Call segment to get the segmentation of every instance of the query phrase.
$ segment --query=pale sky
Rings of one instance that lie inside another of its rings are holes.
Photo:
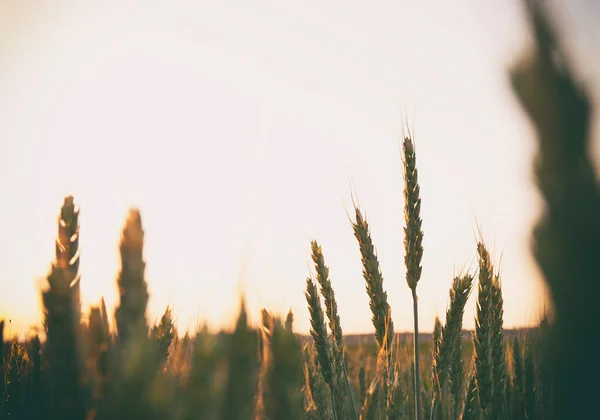
[[[14,333],[42,320],[40,292],[53,257],[57,215],[64,196],[71,193],[81,208],[81,281],[85,313],[104,296],[111,313],[117,302],[118,242],[128,208],[140,207],[146,235],[145,255],[150,293],[149,317],[152,322],[172,303],[181,330],[205,320],[216,326],[230,326],[241,290],[245,292],[254,321],[263,305],[283,314],[292,307],[298,332],[308,333],[309,323],[303,292],[309,265],[310,239],[321,242],[335,291],[345,333],[373,331],[358,249],[346,212],[352,211],[351,190],[355,192],[370,224],[397,330],[406,331],[412,327],[412,305],[403,264],[403,184],[398,140],[407,117],[414,130],[421,187],[424,237],[423,275],[418,287],[421,329],[431,331],[436,314],[443,319],[452,277],[464,267],[475,268],[477,222],[481,227],[503,277],[506,327],[535,323],[544,296],[530,251],[530,231],[541,206],[531,175],[531,160],[535,150],[532,130],[508,87],[506,69],[526,46],[527,36],[519,1],[396,1],[99,2],[35,2],[5,0],[0,3],[0,195],[3,202],[0,220],[0,316],[11,318]],[[600,10],[590,1],[564,2],[560,10],[581,65],[581,75],[598,93],[598,39],[594,21]],[[466,311],[465,328],[473,328],[474,293]]]

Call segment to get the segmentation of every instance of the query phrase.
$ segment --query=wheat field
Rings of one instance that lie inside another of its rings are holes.
[[[304,278],[306,306],[310,319],[310,336],[295,333],[293,312],[278,314],[262,309],[260,325],[250,325],[244,300],[240,300],[237,321],[233,330],[215,331],[205,325],[193,334],[179,335],[168,307],[157,325],[149,325],[146,313],[150,293],[145,279],[144,232],[141,210],[132,209],[124,222],[119,248],[121,263],[116,279],[120,299],[114,314],[109,314],[103,300],[91,308],[81,308],[79,260],[79,209],[74,197],[66,196],[58,216],[55,256],[41,293],[44,316],[43,333],[21,340],[4,338],[6,320],[0,322],[0,418],[21,419],[111,420],[128,419],[254,419],[258,420],[333,419],[429,419],[433,420],[578,419],[598,417],[594,402],[599,367],[593,360],[598,348],[591,344],[599,321],[597,269],[595,265],[600,247],[600,192],[588,154],[591,104],[568,70],[567,62],[538,2],[528,2],[528,16],[536,38],[536,50],[509,71],[514,93],[536,128],[539,152],[533,168],[546,209],[533,231],[534,254],[551,294],[551,309],[537,327],[510,331],[503,326],[502,277],[482,238],[472,244],[478,267],[449,278],[447,307],[444,320],[436,319],[433,335],[419,333],[418,285],[421,278],[422,240],[428,221],[420,219],[421,197],[416,150],[410,133],[402,141],[402,163],[404,178],[404,263],[406,267],[406,290],[413,298],[414,334],[397,333],[384,279],[364,210],[355,206],[350,222],[361,257],[363,278],[372,317],[372,337],[345,336],[327,263],[327,250],[308,238],[314,275]],[[464,307],[476,305],[475,331],[463,330]]]

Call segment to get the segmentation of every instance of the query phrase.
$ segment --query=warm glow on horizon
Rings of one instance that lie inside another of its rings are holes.
[[[344,333],[371,332],[372,326],[358,248],[345,212],[350,212],[354,191],[372,229],[395,324],[400,332],[412,328],[412,303],[403,265],[403,187],[399,138],[406,119],[414,132],[421,189],[424,238],[423,275],[418,287],[421,330],[431,332],[436,314],[443,318],[453,276],[464,270],[475,271],[477,224],[481,229],[502,275],[506,328],[535,323],[544,299],[528,238],[539,211],[539,201],[530,171],[535,147],[531,127],[512,96],[505,70],[526,45],[526,31],[518,2],[463,1],[426,6],[413,2],[306,2],[289,5],[274,1],[235,3],[206,2],[146,3],[134,9],[127,2],[85,3],[70,1],[32,8],[17,0],[0,4],[0,193],[4,204],[0,221],[0,317],[11,318],[13,333],[42,321],[40,292],[53,257],[57,215],[65,195],[71,194],[80,208],[81,283],[84,314],[104,296],[111,314],[117,303],[118,244],[128,209],[140,208],[145,232],[146,276],[150,291],[149,320],[153,323],[170,304],[181,330],[206,320],[214,326],[230,326],[242,293],[246,294],[251,320],[258,321],[261,306],[283,314],[292,307],[297,331],[307,333],[309,326],[303,291],[309,270],[310,239],[321,243],[337,298]],[[474,292],[467,306],[464,328],[473,328]]]

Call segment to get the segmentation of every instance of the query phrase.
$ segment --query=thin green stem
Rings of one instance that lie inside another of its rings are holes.
[[[330,399],[332,408],[333,420],[337,420],[337,416],[335,402],[334,394],[333,389],[332,392],[330,394]]]
[[[345,380],[348,392],[350,398],[350,402],[353,414],[353,416],[355,420],[359,420],[358,413],[357,414],[354,398],[346,368],[344,357],[344,353],[342,353],[342,366]]]
[[[415,399],[415,419],[420,420],[421,416],[420,386],[419,352],[419,339],[418,316],[418,299],[416,293],[416,288],[412,288],[412,293],[413,299],[414,321],[414,377]]]

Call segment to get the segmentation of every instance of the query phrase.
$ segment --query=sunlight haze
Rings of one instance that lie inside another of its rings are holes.
[[[351,214],[353,193],[370,223],[396,328],[404,332],[412,327],[412,299],[404,276],[402,168],[399,141],[407,125],[414,135],[421,188],[424,238],[423,274],[418,287],[421,330],[431,332],[436,314],[443,318],[453,275],[465,270],[475,273],[478,225],[502,274],[506,328],[536,322],[545,297],[530,251],[530,233],[541,206],[531,174],[535,146],[531,126],[514,99],[507,80],[507,69],[528,44],[519,1],[483,2],[468,0],[423,5],[402,1],[356,2],[283,2],[279,1],[219,2],[81,2],[34,3],[7,0],[0,5],[0,193],[3,201],[0,228],[0,316],[12,319],[12,333],[42,322],[40,291],[53,258],[57,218],[64,196],[72,193],[81,210],[81,282],[84,314],[104,296],[112,314],[117,303],[118,244],[128,208],[140,208],[145,232],[146,277],[150,291],[149,320],[153,323],[170,304],[181,330],[205,321],[217,326],[230,326],[242,292],[247,296],[251,320],[257,322],[261,306],[283,313],[292,307],[298,332],[309,332],[308,313],[303,293],[310,266],[310,239],[318,239],[330,270],[344,333],[371,332],[372,326],[358,248],[346,212]],[[474,300],[471,296],[465,315],[465,328],[473,328]]]

